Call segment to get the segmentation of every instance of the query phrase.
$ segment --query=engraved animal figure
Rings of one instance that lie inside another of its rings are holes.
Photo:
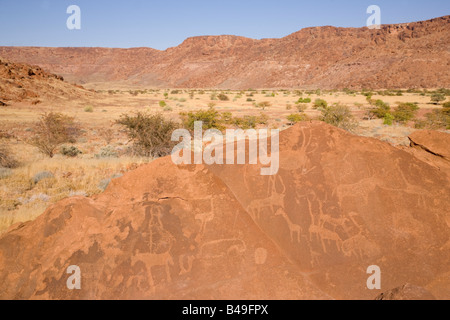
[[[292,221],[287,214],[282,208],[280,208],[276,211],[275,215],[278,216],[282,216],[286,222],[288,226],[290,233],[291,241],[294,242],[294,236],[296,233],[297,242],[300,242],[301,234],[302,234],[302,230],[301,226],[292,222]]]
[[[275,213],[275,208],[279,207],[280,208],[284,208],[284,203],[286,187],[280,177],[276,176],[270,176],[269,178],[267,190],[268,197],[261,199],[256,199],[250,202],[248,206],[248,211],[254,220],[260,220],[261,211],[266,208],[270,208],[270,212]],[[281,193],[278,193],[276,189],[276,181],[277,177],[278,177],[283,189]]]
[[[146,265],[149,276],[148,278],[153,288],[154,286],[154,282],[152,272],[152,268],[156,266],[161,266],[165,267],[166,279],[167,283],[172,281],[170,273],[169,265],[174,265],[173,259],[169,252],[169,251],[161,253],[137,253],[131,258],[131,262],[133,266],[138,262],[141,261]]]
[[[311,224],[309,228],[310,238],[309,240],[312,241],[312,235],[315,234],[321,242],[322,248],[325,253],[327,252],[325,240],[331,241],[335,242],[337,247],[339,251],[341,251],[342,245],[342,240],[338,234],[332,231],[322,227]]]

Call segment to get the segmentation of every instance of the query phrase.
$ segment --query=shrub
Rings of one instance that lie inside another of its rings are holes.
[[[304,103],[310,103],[311,101],[311,99],[309,98],[300,98],[297,102],[297,104]]]
[[[168,106],[167,106],[165,107],[164,107],[163,111],[168,112],[173,110],[172,107]]]
[[[252,102],[255,101],[251,98],[247,98],[246,101],[248,102]]]
[[[303,112],[308,108],[307,104],[297,104],[296,107],[298,111],[298,112],[302,113]]]
[[[316,99],[313,105],[314,110],[315,109],[322,108],[324,109],[327,108],[328,105],[326,101],[322,99]]]
[[[75,157],[82,153],[77,147],[73,146],[62,146],[60,152],[63,155],[69,157]]]
[[[384,102],[381,100],[377,100],[374,102],[375,108],[374,108],[370,110],[370,114],[371,114],[378,118],[383,119],[386,117],[386,114],[390,113],[390,108],[389,104]]]
[[[450,116],[450,102],[447,102],[443,104],[443,108],[442,112],[446,115]]]
[[[405,123],[409,121],[414,118],[417,110],[419,109],[417,105],[413,103],[400,103],[395,109],[393,113],[392,114],[394,118],[395,121],[401,123]]]
[[[13,156],[9,148],[5,145],[0,145],[0,167],[9,168],[14,168],[18,167],[19,163],[18,162]]]
[[[84,112],[92,113],[94,111],[92,106],[87,106],[84,108]]]
[[[204,130],[210,129],[214,129],[223,130],[224,128],[221,121],[219,112],[217,112],[214,108],[210,108],[207,110],[201,110],[194,112],[184,113],[180,113],[184,127],[190,130],[194,130],[194,123],[197,121],[202,121]]]
[[[392,114],[388,113],[386,113],[383,119],[383,124],[387,125],[391,125],[393,124],[394,116]]]
[[[298,114],[293,114],[289,115],[286,117],[289,122],[290,125],[292,125],[298,122],[305,121],[309,120],[309,119],[306,114],[300,114],[296,113]]]
[[[422,128],[426,128],[436,130],[445,128],[446,129],[450,129],[450,115],[446,114],[444,110],[434,110],[430,113],[425,114],[425,120],[416,120],[415,123],[415,127],[420,129]]]
[[[332,125],[342,129],[350,131],[354,129],[357,125],[357,123],[353,117],[350,110],[346,105],[339,104],[335,104],[322,110],[322,115],[320,119],[325,122]]]
[[[251,116],[247,115],[241,118],[237,117],[233,119],[234,126],[235,125],[241,129],[245,130],[248,129],[255,129],[258,123],[259,124],[267,124],[268,117],[264,114],[261,113],[260,116]]]
[[[163,101],[159,101],[159,106],[163,108],[167,106],[167,103],[166,102],[162,100]]]
[[[229,97],[226,95],[222,93],[220,93],[217,97],[219,100],[224,101],[229,101]]]
[[[32,180],[34,184],[36,184],[45,179],[49,179],[54,178],[54,174],[52,172],[46,171],[41,171],[43,172],[39,172],[33,176]]]
[[[264,108],[270,107],[272,105],[271,102],[267,101],[263,101],[259,103],[255,106],[264,110],[266,109]]]
[[[138,112],[131,116],[124,113],[116,123],[125,127],[128,137],[133,143],[134,152],[140,155],[158,157],[169,155],[176,143],[170,140],[173,131],[179,128],[179,125],[175,122],[171,120],[167,120],[160,114],[150,114],[143,112]]]
[[[286,104],[286,110],[291,110],[292,109],[292,105],[290,104]]]
[[[172,94],[179,94],[180,92],[180,90],[173,90],[169,93]]]
[[[447,100],[446,99],[446,98],[443,94],[439,93],[436,93],[431,96],[431,102],[435,103],[433,104],[438,104],[439,102]]]
[[[29,140],[26,142],[36,147],[43,153],[52,158],[57,147],[65,143],[74,143],[79,133],[79,128],[74,122],[74,118],[60,113],[55,113],[46,113],[41,116],[39,122],[36,123],[34,129],[35,135]]]

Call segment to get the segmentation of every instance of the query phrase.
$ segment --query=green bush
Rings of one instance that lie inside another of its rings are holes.
[[[301,113],[305,111],[308,107],[308,105],[306,104],[300,103],[302,104],[297,104],[296,107],[298,111],[299,112]]]
[[[297,114],[291,114],[286,117],[289,122],[290,125],[292,125],[298,122],[305,121],[309,120],[308,116],[305,114],[301,114],[295,113]]]
[[[370,112],[371,114],[380,119],[384,119],[386,116],[386,115],[390,113],[390,109],[391,109],[389,104],[384,102],[381,100],[377,100],[374,102],[375,108],[371,109]]]
[[[383,124],[387,125],[391,125],[393,124],[394,116],[392,114],[388,113],[386,113],[383,119]]]
[[[321,99],[316,99],[313,105],[313,108],[316,109],[320,108],[324,109],[327,108],[328,104],[325,100]]]
[[[342,129],[350,131],[354,129],[357,125],[356,121],[352,115],[350,109],[346,105],[338,104],[333,104],[335,105],[329,106],[322,110],[322,115],[320,119],[321,120],[327,123]]]
[[[311,99],[309,98],[300,98],[297,102],[297,104],[304,103],[311,103]]]
[[[143,112],[138,112],[133,115],[123,114],[120,119],[116,121],[116,123],[125,127],[128,137],[133,143],[134,153],[145,156],[159,157],[169,155],[176,144],[176,142],[171,141],[171,136],[174,130],[178,129],[179,125],[175,122],[171,120],[167,120],[160,114],[150,114]]]
[[[195,112],[179,113],[182,118],[183,126],[190,130],[194,130],[194,123],[197,121],[203,121],[203,130],[211,129],[215,129],[222,130],[224,129],[219,112],[212,107],[207,110],[200,110]]]
[[[412,103],[400,103],[394,110],[392,114],[394,118],[395,121],[401,123],[405,123],[413,119],[414,118],[416,113],[419,108],[416,104]]]
[[[163,108],[167,106],[167,103],[164,101],[159,101],[159,106]]]
[[[87,106],[84,108],[84,112],[92,113],[94,111],[92,106]]]

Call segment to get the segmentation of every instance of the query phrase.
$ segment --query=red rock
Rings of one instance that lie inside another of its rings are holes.
[[[450,15],[430,20],[401,24],[383,25],[381,29],[321,27],[306,28],[280,39],[267,39],[257,40],[234,36],[205,36],[188,38],[179,46],[162,51],[149,48],[120,49],[98,48],[0,47],[0,55],[15,61],[36,64],[53,73],[61,75],[67,80],[79,83],[117,82],[128,85],[164,87],[243,89],[254,88],[320,88],[324,89],[361,88],[427,88],[450,87],[450,74],[446,72],[450,58],[448,47],[450,40]]]
[[[373,299],[380,291],[366,289],[367,266],[377,265],[381,268],[382,290],[411,282],[426,288],[438,299],[448,299],[449,236],[448,212],[450,184],[447,176],[410,154],[375,139],[355,136],[320,122],[298,124],[280,134],[280,170],[276,176],[260,176],[260,165],[193,165],[177,166],[167,157],[142,166],[112,181],[104,193],[90,199],[78,197],[63,200],[52,206],[34,221],[14,226],[0,238],[0,299],[338,299]],[[82,276],[81,290],[68,290],[66,269],[71,265],[80,266]]]

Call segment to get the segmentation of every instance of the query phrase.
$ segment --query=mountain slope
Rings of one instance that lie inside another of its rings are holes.
[[[79,83],[114,82],[137,86],[225,88],[235,89],[260,88],[290,88],[294,87],[313,88],[362,88],[450,87],[450,76],[448,72],[450,61],[450,15],[426,21],[392,25],[383,25],[381,29],[321,27],[307,28],[280,39],[255,40],[236,36],[205,36],[188,38],[179,46],[162,51],[146,48],[120,49],[94,48],[54,48],[0,47],[0,55],[17,61],[35,64]]]

